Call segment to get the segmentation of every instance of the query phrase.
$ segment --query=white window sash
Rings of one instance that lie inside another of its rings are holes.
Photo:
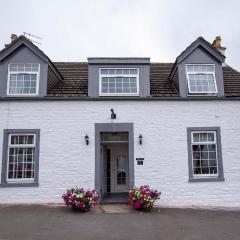
[[[39,95],[39,86],[40,72],[40,64],[36,64],[37,65],[39,66],[38,69],[38,71],[11,71],[10,69],[10,65],[13,64],[20,64],[18,63],[9,63],[8,66],[8,72],[7,89],[7,95],[10,96],[35,96]],[[21,93],[23,94],[15,93],[10,93],[10,78],[11,74],[16,74],[14,75],[21,74],[35,74],[37,75],[36,82],[36,93]],[[34,64],[36,63],[23,63],[26,64]]]
[[[9,149],[12,148],[35,148],[35,150],[34,154],[36,155],[36,134],[27,134],[21,133],[23,134],[9,134],[8,137],[8,142],[7,159],[7,174],[6,178],[8,183],[14,183],[18,182],[25,183],[34,182],[35,176],[35,162],[34,163],[34,170],[33,168],[34,173],[34,177],[32,178],[10,178],[8,177],[9,173]],[[33,144],[11,144],[11,137],[13,136],[34,136],[33,141],[34,139]],[[35,160],[35,158],[34,157],[34,162]]]
[[[139,96],[139,68],[99,68],[99,95],[102,96]],[[115,77],[120,77],[124,78],[124,77],[128,78],[132,77],[136,78],[136,82],[137,92],[135,93],[103,93],[102,90],[102,78],[104,78],[105,77],[112,77],[117,78]],[[102,74],[101,71],[103,69],[126,69],[137,70],[137,74]]]
[[[218,149],[216,137],[216,131],[192,131],[191,134],[191,147],[192,165],[193,177],[196,178],[214,177],[220,176],[219,175],[218,158]],[[216,147],[216,163],[217,173],[215,174],[194,174],[194,165],[193,154],[193,150],[192,146],[195,145],[213,145],[213,143]],[[200,133],[209,133],[214,134],[214,141],[208,142],[193,142],[193,134],[195,134],[195,133],[199,134]]]
[[[215,70],[215,65],[213,64],[186,64],[186,71],[188,87],[188,94],[191,94],[191,96],[194,94],[198,95],[201,94],[217,94],[218,90],[217,89],[216,79]],[[190,82],[189,75],[192,75],[190,74],[195,75],[199,74],[206,75],[213,75],[215,88],[215,91],[210,91],[212,92],[208,91],[209,92],[203,91],[191,91],[190,88]],[[200,71],[195,71],[189,72],[187,69],[188,66],[197,66],[195,65],[208,66],[213,66],[213,71],[204,71],[206,72]]]

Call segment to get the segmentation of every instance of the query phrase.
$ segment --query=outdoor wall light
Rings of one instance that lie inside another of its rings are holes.
[[[116,119],[116,113],[114,113],[114,109],[111,109],[111,119]]]
[[[89,137],[86,133],[85,139],[86,145],[89,145]]]
[[[139,137],[139,144],[142,145],[143,136],[140,134]]]

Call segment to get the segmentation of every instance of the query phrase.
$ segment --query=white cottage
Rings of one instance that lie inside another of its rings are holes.
[[[179,55],[174,63],[151,63],[149,58],[89,58],[87,62],[53,62],[37,47],[23,36],[17,37],[13,35],[12,42],[0,52],[0,152],[1,156],[0,163],[1,180],[0,187],[0,203],[55,203],[62,202],[61,195],[67,188],[76,186],[96,189],[101,196],[102,202],[119,202],[126,201],[127,192],[133,187],[147,184],[162,191],[161,206],[211,206],[240,207],[240,159],[239,155],[240,141],[240,73],[225,64],[224,49],[221,45],[221,39],[217,37],[212,45],[200,36]]]

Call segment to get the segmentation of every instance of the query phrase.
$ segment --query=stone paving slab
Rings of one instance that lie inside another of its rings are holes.
[[[128,205],[120,204],[110,204],[108,205],[101,205],[99,206],[105,214],[106,213],[112,214],[115,213],[131,213],[133,211]]]

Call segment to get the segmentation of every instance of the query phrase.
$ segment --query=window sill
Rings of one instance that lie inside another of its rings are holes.
[[[206,177],[204,178],[191,178],[190,177],[189,182],[221,182],[225,181],[225,178],[223,177],[215,177],[217,178],[213,177]]]
[[[99,97],[139,97],[139,94],[99,94]]]
[[[39,183],[31,182],[33,183],[2,183],[1,182],[0,187],[38,187],[39,185]]]
[[[39,94],[7,94],[6,97],[11,97],[12,98],[17,97],[15,98],[20,97],[39,97]]]
[[[188,92],[187,97],[218,97],[218,93],[189,93]]]

